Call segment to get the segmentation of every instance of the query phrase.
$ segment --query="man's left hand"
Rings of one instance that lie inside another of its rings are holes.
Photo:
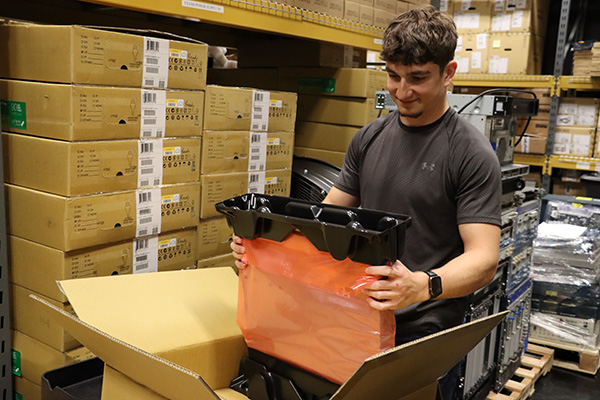
[[[403,264],[399,260],[390,265],[378,266],[371,266],[366,269],[366,274],[383,277],[363,290],[368,297],[367,300],[370,306],[378,310],[391,310],[404,308],[415,303],[429,300],[430,296],[429,291],[429,279],[426,273],[420,272],[412,272]]]

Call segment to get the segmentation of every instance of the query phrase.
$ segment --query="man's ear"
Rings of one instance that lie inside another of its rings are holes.
[[[447,87],[450,85],[453,78],[457,70],[458,65],[456,61],[452,59],[447,65],[444,70],[443,74],[444,78],[444,86]]]

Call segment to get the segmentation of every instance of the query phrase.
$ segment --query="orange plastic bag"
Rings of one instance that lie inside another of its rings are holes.
[[[366,358],[394,346],[395,320],[393,311],[378,311],[369,306],[361,288],[378,278],[364,275],[367,265],[348,260],[337,261],[328,253],[317,250],[301,233],[293,232],[282,243],[265,239],[243,240],[249,266],[240,272],[239,294],[237,320],[249,347],[298,366],[339,384],[347,380]]]

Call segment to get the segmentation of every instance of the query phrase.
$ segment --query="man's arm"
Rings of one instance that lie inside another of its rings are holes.
[[[339,189],[334,186],[332,186],[328,194],[322,202],[326,204],[330,204],[343,206],[348,207],[358,207],[360,204],[360,199],[356,196],[347,193]]]
[[[442,267],[434,270],[442,279],[443,292],[439,298],[454,298],[468,295],[489,283],[493,278],[497,267],[499,252],[500,228],[494,225],[477,223],[459,225],[459,232],[464,244],[464,253],[452,260]],[[375,266],[366,268],[366,273],[374,275],[387,276],[387,280],[379,280],[364,291],[372,298],[367,299],[373,308],[382,310],[403,308],[417,302],[425,301],[430,299],[428,281],[428,276],[422,272],[412,272],[398,260],[391,266]]]

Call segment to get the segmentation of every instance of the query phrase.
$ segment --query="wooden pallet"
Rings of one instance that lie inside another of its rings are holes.
[[[544,347],[535,345],[530,343],[525,354],[521,357],[521,365],[499,393],[490,392],[485,400],[524,400],[530,397],[535,391],[535,384],[539,378],[547,374],[552,367],[554,358],[554,350]]]
[[[540,345],[555,349],[555,357],[553,363],[554,366],[579,372],[594,375],[597,373],[600,368],[600,349],[591,349],[569,344],[538,339],[529,339]]]

